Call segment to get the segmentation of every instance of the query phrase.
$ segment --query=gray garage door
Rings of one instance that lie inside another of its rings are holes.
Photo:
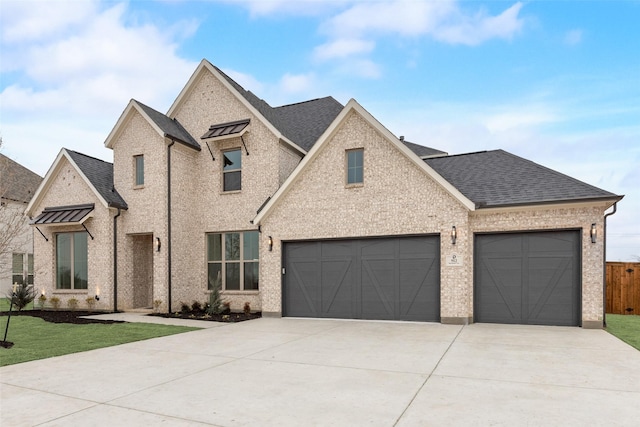
[[[283,314],[287,316],[302,317],[364,319],[432,321],[439,321],[440,262],[439,249],[439,236],[418,236],[411,237],[295,242],[285,243],[284,249]]]
[[[475,235],[475,275],[474,280],[475,322],[522,324],[579,326],[581,309],[580,300],[580,276],[581,272],[580,235],[579,231],[555,231],[547,232]]]

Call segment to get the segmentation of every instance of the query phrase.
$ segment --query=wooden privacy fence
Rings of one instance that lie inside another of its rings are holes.
[[[640,263],[610,262],[606,262],[606,312],[614,314],[631,314],[640,315]]]

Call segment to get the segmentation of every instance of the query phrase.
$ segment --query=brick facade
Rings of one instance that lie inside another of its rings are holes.
[[[134,109],[123,121],[113,142],[115,186],[128,205],[118,219],[118,309],[138,308],[142,301],[161,301],[160,310],[168,310],[169,267],[171,271],[171,310],[178,310],[181,303],[204,302],[208,299],[207,280],[206,234],[258,230],[258,223],[252,223],[260,207],[277,192],[293,172],[297,175],[260,223],[259,251],[260,271],[260,291],[226,291],[221,294],[234,310],[241,310],[245,302],[268,315],[282,314],[282,241],[427,234],[440,236],[441,262],[441,319],[449,324],[473,322],[473,233],[565,229],[582,229],[582,320],[585,327],[602,325],[602,289],[603,239],[592,245],[587,232],[593,222],[602,230],[603,213],[608,204],[473,211],[435,175],[429,175],[415,154],[408,154],[369,118],[351,110],[316,151],[312,160],[301,166],[302,153],[289,145],[220,78],[207,70],[194,77],[170,112],[203,147],[200,151],[158,133],[146,118]],[[51,206],[96,202],[94,217],[85,223],[95,236],[89,243],[89,289],[85,293],[53,290],[55,263],[53,232],[67,228],[48,228],[49,242],[36,238],[37,287],[64,297],[100,294],[100,305],[105,308],[113,306],[113,218],[117,211],[104,207],[71,166],[63,162],[35,211]],[[242,149],[242,190],[231,192],[222,191],[223,151],[231,149]],[[244,135],[206,143],[199,139],[211,125],[250,118],[249,130]],[[345,151],[356,148],[364,150],[364,182],[360,185],[345,185]],[[144,155],[144,186],[134,186],[135,155]],[[171,193],[171,238],[169,243],[169,189]],[[449,236],[454,225],[458,233],[454,246]],[[161,250],[147,250],[159,237]],[[446,265],[453,254],[461,265]],[[150,296],[145,293],[142,281],[149,281]],[[268,235],[274,237],[273,249],[268,251]],[[169,155],[171,180],[168,186]]]

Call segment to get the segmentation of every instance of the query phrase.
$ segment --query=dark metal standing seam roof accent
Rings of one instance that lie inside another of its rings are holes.
[[[29,223],[32,225],[43,225],[62,224],[79,223],[90,213],[94,210],[95,206],[94,204],[87,204],[85,205],[64,206],[58,207],[48,207],[43,210],[44,211]]]
[[[245,119],[243,120],[213,125],[209,128],[209,131],[202,136],[201,139],[206,139],[237,134],[242,132],[250,123],[250,119]]]

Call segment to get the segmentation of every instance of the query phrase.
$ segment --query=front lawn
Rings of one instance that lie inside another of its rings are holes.
[[[640,350],[640,315],[630,315],[608,314],[606,316],[606,324],[607,322],[606,331],[637,349]]]
[[[19,363],[111,346],[195,330],[199,328],[139,323],[89,324],[83,325],[63,323],[50,323],[36,317],[26,316],[16,316],[11,318],[7,340],[14,343],[13,347],[9,349],[0,347],[0,366],[4,366]],[[0,316],[0,338],[4,337],[7,316]]]

